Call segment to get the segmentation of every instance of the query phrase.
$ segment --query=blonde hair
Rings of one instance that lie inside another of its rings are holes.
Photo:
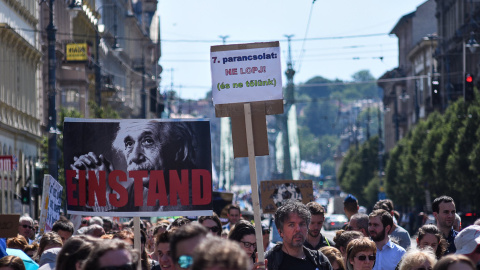
[[[38,261],[48,245],[57,244],[59,248],[63,246],[63,242],[60,236],[55,232],[46,232],[42,237],[40,241],[36,256],[35,254],[35,258]]]
[[[329,246],[326,246],[319,249],[319,251],[325,255],[328,259],[329,260],[331,265],[333,265],[334,262],[337,262],[341,270],[345,270],[345,266],[343,258],[341,253],[337,248]]]
[[[407,270],[415,268],[423,264],[427,261],[429,262],[432,267],[434,266],[437,261],[432,249],[431,248],[427,249],[420,249],[413,247],[415,248],[410,248],[403,256],[399,265],[399,270]]]
[[[252,267],[252,262],[240,245],[234,241],[212,236],[207,236],[195,249],[193,255],[193,264],[191,267],[192,270],[200,270],[210,268],[216,266],[222,269],[237,270],[250,270]]]

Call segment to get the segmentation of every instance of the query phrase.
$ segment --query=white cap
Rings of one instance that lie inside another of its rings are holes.
[[[463,229],[455,238],[454,242],[457,249],[456,254],[469,254],[473,252],[480,243],[480,226],[478,225],[472,225]]]

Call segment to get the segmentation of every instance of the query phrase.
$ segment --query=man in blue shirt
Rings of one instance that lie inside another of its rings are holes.
[[[452,254],[456,252],[456,248],[454,242],[456,235],[457,237],[458,232],[453,229],[453,225],[455,220],[455,216],[456,210],[454,201],[451,197],[447,196],[442,196],[435,199],[432,204],[432,208],[433,214],[436,220],[436,224],[438,229],[442,232],[444,237],[449,244],[447,250],[444,255]]]
[[[240,207],[237,205],[232,204],[232,205],[229,206],[227,210],[227,215],[229,222],[223,226],[222,225],[222,230],[226,230],[228,233],[234,225],[241,219],[241,214]]]
[[[388,234],[393,226],[393,217],[386,211],[382,209],[378,209],[373,211],[369,216],[369,221],[368,228],[371,239],[375,242],[377,249],[376,260],[373,270],[394,270],[404,254],[406,253],[405,249],[398,245],[390,241]]]

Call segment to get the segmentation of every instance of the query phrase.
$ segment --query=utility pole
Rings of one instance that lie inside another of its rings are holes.
[[[293,67],[291,56],[291,39],[294,35],[285,35],[288,40],[288,52],[287,69],[285,73],[287,80],[287,86],[285,92],[285,98],[284,113],[282,119],[283,148],[284,160],[283,164],[284,168],[283,175],[284,179],[293,179],[291,160],[290,151],[290,145],[288,129],[288,118],[289,112],[294,102],[294,87],[293,78],[295,74]]]
[[[398,109],[398,98],[395,91],[394,100],[394,109],[395,127],[395,142],[398,142],[399,140],[399,121],[400,119]]]
[[[173,79],[173,75],[174,69],[172,68],[170,69],[171,73],[171,80],[170,91],[166,93],[166,107],[168,112],[167,114],[167,118],[170,118],[171,114],[172,107],[172,103],[173,97],[172,98],[173,92],[173,85],[174,87]]]
[[[233,150],[231,128],[231,119],[228,117],[221,117],[220,120],[220,150],[221,154],[220,163],[220,167],[219,188],[222,188],[226,190],[230,189],[231,185],[233,184],[234,178],[234,165]],[[226,43],[226,39],[230,36],[226,35],[220,35],[220,37],[224,46]]]
[[[147,115],[146,108],[146,99],[145,80],[145,65],[144,52],[142,48],[142,80],[141,99],[141,117],[142,119],[146,119],[147,118],[146,113]]]
[[[95,32],[95,40],[96,46],[95,51],[96,49],[95,58],[95,90],[97,106],[100,108],[101,106],[101,92],[102,88],[101,83],[101,69],[99,60],[99,56],[100,48],[99,50],[100,43],[99,30],[97,25]]]
[[[366,128],[367,130],[366,129],[367,142],[370,138],[370,105],[367,109],[367,123]]]
[[[226,39],[229,38],[229,35],[224,35],[222,36],[223,35],[218,36],[222,39],[223,43],[224,46],[226,43]]]
[[[378,143],[378,161],[379,167],[378,171],[379,181],[379,185],[378,198],[379,200],[384,199],[385,199],[384,185],[383,180],[383,147],[382,136],[381,119],[381,115],[380,108],[379,106],[377,111],[378,123],[378,138],[379,136]]]
[[[49,173],[54,179],[58,180],[57,136],[56,115],[56,57],[55,53],[56,33],[56,29],[53,22],[54,10],[54,0],[49,0],[49,23],[46,29],[48,44],[48,101],[49,105],[48,114],[49,123],[48,128],[49,128],[48,137],[48,167]]]

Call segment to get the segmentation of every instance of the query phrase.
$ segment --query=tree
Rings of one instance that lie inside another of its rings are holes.
[[[376,172],[378,169],[378,151],[379,137],[375,136],[361,145],[357,151],[354,147],[350,148],[340,168],[339,179],[342,190],[348,193],[351,193],[355,195],[361,204],[365,204],[370,201],[365,193],[365,189],[376,176]]]
[[[396,202],[410,206],[424,205],[424,191],[429,190],[432,198],[447,194],[455,199],[457,209],[470,209],[477,212],[480,207],[478,199],[478,191],[480,187],[480,170],[478,166],[480,159],[480,102],[477,95],[474,100],[466,103],[461,100],[456,101],[447,108],[444,115],[434,112],[424,121],[419,122],[408,135],[399,141],[397,145],[390,151],[386,169],[386,194]]]

